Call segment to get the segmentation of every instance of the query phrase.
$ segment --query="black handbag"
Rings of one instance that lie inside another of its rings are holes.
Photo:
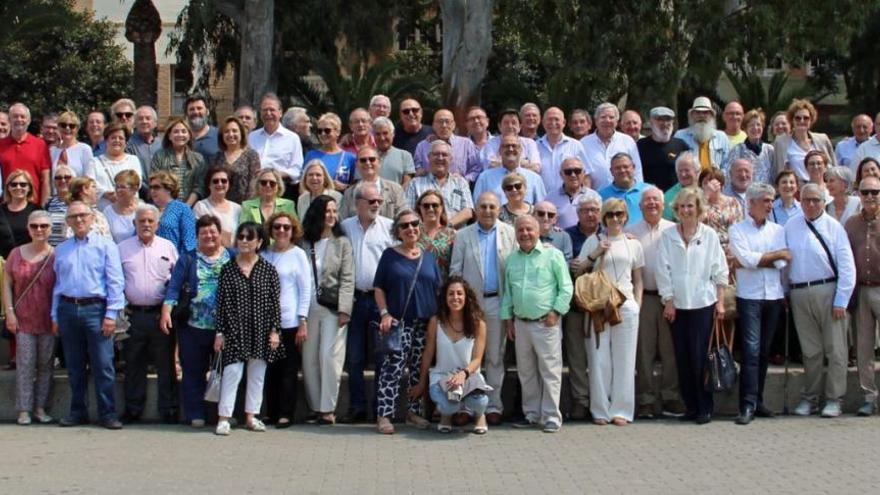
[[[722,327],[723,323],[721,319],[716,319],[712,336],[710,338],[705,367],[704,388],[705,392],[725,392],[731,390],[735,385],[737,377],[737,372],[732,353],[732,334],[729,340]]]
[[[375,352],[381,355],[400,352],[402,349],[402,343],[401,334],[404,329],[404,319],[421,269],[424,253],[419,258],[415,272],[402,311],[400,318],[393,318],[393,322],[389,331],[383,334],[379,329],[380,322],[376,321],[371,322],[371,326],[375,327],[375,346],[374,344]]]
[[[316,301],[321,305],[335,312],[338,312],[339,290],[338,285],[334,287],[322,287],[320,284],[320,279],[317,271],[315,249],[314,244],[313,243],[309,250],[314,277],[316,290]]]

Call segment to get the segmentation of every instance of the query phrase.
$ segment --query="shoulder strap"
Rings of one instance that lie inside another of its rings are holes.
[[[420,256],[417,265],[414,276],[409,289],[401,315],[401,320],[405,317],[411,297],[413,293],[418,277],[422,264],[424,256],[424,251]]]
[[[310,247],[308,250],[310,258],[313,273],[315,284],[316,296],[320,296],[322,289],[321,289],[319,276],[317,271],[316,262],[315,247],[314,243],[310,243]]]
[[[16,309],[18,305],[33,286],[39,278],[42,273],[47,265],[50,258],[54,250],[47,254],[44,260],[36,274],[31,280],[26,288],[22,292],[14,303],[13,305],[13,309]],[[21,251],[19,251],[19,256],[22,257]]]
[[[834,260],[831,252],[825,241],[811,221],[805,217],[804,219],[806,224],[811,231],[819,241],[827,256],[828,260],[830,264],[835,277],[838,277],[838,271],[837,266]]]

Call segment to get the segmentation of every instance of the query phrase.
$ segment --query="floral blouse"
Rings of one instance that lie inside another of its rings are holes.
[[[215,312],[219,278],[222,269],[231,259],[227,250],[224,249],[218,259],[213,261],[196,251],[198,284],[195,295],[190,302],[191,314],[188,322],[190,326],[201,329],[215,329]]]
[[[420,237],[416,244],[422,249],[431,252],[436,257],[444,281],[447,277],[451,260],[452,249],[454,242],[456,231],[452,228],[448,226],[440,228],[433,239],[427,234],[423,227],[420,227]]]
[[[261,168],[259,154],[254,150],[247,147],[233,163],[228,163],[224,152],[216,154],[212,164],[214,166],[223,165],[227,167],[231,170],[231,174],[229,187],[226,198],[231,201],[239,204],[245,200],[250,199],[251,195],[250,187],[252,179],[256,177]]]
[[[707,201],[707,212],[703,223],[715,230],[718,235],[721,246],[726,250],[729,244],[729,227],[743,219],[743,213],[739,202],[734,198],[730,196],[722,194],[716,204]]]

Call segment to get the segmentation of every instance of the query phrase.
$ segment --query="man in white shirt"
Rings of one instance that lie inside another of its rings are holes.
[[[591,132],[593,125],[592,117],[585,109],[576,108],[570,112],[568,125],[572,137],[577,140],[580,140],[585,137]]]
[[[519,135],[521,127],[519,113],[512,109],[506,109],[498,117],[498,126],[499,134],[490,137],[487,143],[481,148],[479,158],[483,172],[489,169],[498,167],[502,162],[501,149],[501,143],[502,137],[508,134]],[[521,156],[521,166],[539,174],[541,161],[536,142],[530,138],[519,136],[522,149]],[[502,202],[506,199],[502,197]]]
[[[854,161],[854,157],[859,146],[871,138],[874,125],[869,115],[864,114],[854,116],[851,122],[851,127],[853,135],[842,140],[836,145],[835,149],[838,165],[849,167],[855,174],[858,163]]]
[[[639,241],[645,254],[645,264],[642,270],[643,292],[639,317],[639,326],[636,367],[637,379],[637,403],[636,418],[641,419],[653,419],[657,413],[656,406],[654,370],[655,361],[658,355],[662,364],[662,371],[659,387],[662,404],[662,411],[674,415],[682,415],[685,411],[679,397],[677,371],[671,331],[668,320],[663,317],[663,305],[658,292],[656,278],[658,242],[663,231],[676,225],[662,217],[664,205],[663,191],[652,185],[643,191],[639,206],[644,219],[624,229]]]
[[[504,360],[506,344],[506,336],[501,323],[500,310],[505,262],[506,258],[517,245],[513,227],[497,220],[501,210],[501,205],[497,197],[488,191],[477,198],[477,222],[459,231],[453,249],[449,274],[462,276],[476,293],[484,314],[487,332],[484,364],[487,384],[494,388],[488,393],[489,399],[486,415],[488,425],[500,425],[502,420],[503,406],[501,395],[505,373]]]
[[[521,174],[526,180],[526,190],[524,200],[532,205],[544,199],[546,193],[541,176],[523,166],[523,157],[522,138],[511,132],[504,135],[499,144],[502,166],[484,170],[480,175],[474,186],[473,196],[475,200],[485,192],[492,192],[498,197],[502,205],[507,203],[507,199],[502,190],[502,182],[509,173],[515,172]]]
[[[293,185],[299,183],[303,162],[302,146],[298,135],[281,125],[282,107],[280,99],[273,93],[268,93],[261,98],[260,111],[263,127],[252,131],[248,136],[249,146],[259,154],[262,169],[270,168],[279,171],[286,184],[286,190],[293,194]]]
[[[737,323],[742,345],[739,400],[741,413],[735,422],[740,425],[748,425],[756,417],[773,417],[774,413],[763,404],[763,393],[772,342],[784,305],[781,271],[792,257],[785,243],[785,233],[783,227],[768,220],[772,210],[775,191],[769,184],[756,183],[750,185],[746,192],[748,208],[746,218],[730,227],[730,248],[738,263],[736,270],[736,295],[738,318]]]
[[[522,122],[521,136],[537,141],[539,139],[538,132],[541,121],[541,114],[540,109],[535,103],[527,102],[521,106],[519,113],[521,122]]]
[[[866,158],[880,159],[880,137],[876,133],[873,137],[868,139],[858,146],[854,155],[853,156],[851,164],[854,170],[857,168],[859,163]],[[874,127],[875,129],[880,128],[880,112],[875,116]]]
[[[847,355],[847,307],[855,285],[855,270],[854,259],[846,232],[840,224],[824,211],[824,192],[815,184],[807,184],[802,188],[801,199],[803,215],[791,218],[784,227],[786,240],[791,256],[789,275],[793,316],[803,353],[804,369],[804,384],[801,403],[794,410],[795,415],[808,416],[816,411],[822,391],[823,359],[828,360],[824,392],[826,402],[821,413],[823,417],[835,417],[841,414],[840,401],[846,391]]]
[[[452,148],[446,141],[437,140],[431,143],[429,155],[430,169],[428,175],[418,176],[408,183],[405,193],[406,200],[410,208],[414,208],[417,201],[421,194],[428,190],[436,190],[440,192],[444,200],[446,213],[449,220],[449,225],[455,227],[465,224],[473,215],[473,201],[467,180],[460,175],[450,175],[450,165],[452,158]]]
[[[545,185],[546,190],[554,190],[562,186],[562,180],[560,174],[560,169],[563,161],[568,158],[573,157],[580,159],[582,163],[587,163],[582,143],[564,134],[565,122],[564,113],[557,107],[550,107],[545,111],[543,122],[545,135],[537,140],[538,147],[541,163],[540,173]]]
[[[598,191],[612,182],[610,168],[611,158],[619,153],[626,153],[631,157],[635,168],[635,182],[643,182],[642,164],[636,143],[630,136],[616,130],[620,115],[618,107],[611,103],[602,103],[597,107],[594,117],[596,131],[581,140],[586,158],[584,164],[592,182],[592,188]]]
[[[392,220],[379,215],[383,197],[376,186],[370,183],[361,183],[356,186],[354,195],[356,203],[357,215],[341,221],[340,226],[352,245],[355,276],[355,299],[351,317],[348,327],[346,358],[349,376],[349,410],[340,422],[362,422],[367,420],[367,405],[363,373],[366,362],[367,338],[370,334],[369,323],[378,319],[378,309],[375,302],[373,290],[373,283],[377,267],[383,251],[395,243],[390,234]]]

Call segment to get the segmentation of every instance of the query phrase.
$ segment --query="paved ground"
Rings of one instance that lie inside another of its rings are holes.
[[[505,427],[493,428],[485,438],[463,433],[445,435],[402,428],[392,437],[380,436],[367,426],[318,427],[305,425],[259,434],[235,429],[230,437],[217,437],[205,430],[153,425],[130,427],[115,433],[92,427],[65,429],[49,426],[20,427],[10,424],[0,425],[0,444],[5,457],[0,466],[0,494],[52,493],[151,493],[294,493],[385,494],[396,493],[477,494],[550,493],[724,493],[877,493],[880,486],[877,475],[877,447],[880,443],[880,417],[864,419],[850,416],[832,420],[793,418],[758,420],[749,427],[737,427],[726,417],[702,427],[670,421],[640,422],[624,428],[569,423],[556,435]]]

